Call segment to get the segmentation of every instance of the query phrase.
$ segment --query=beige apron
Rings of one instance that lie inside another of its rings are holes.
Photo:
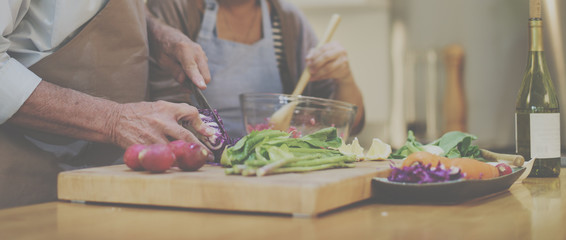
[[[105,7],[68,43],[54,53],[29,68],[44,80],[60,86],[77,90],[91,95],[125,103],[145,100],[147,93],[148,49],[144,2],[140,0],[109,0]],[[123,149],[112,145],[82,141],[20,128],[9,124],[2,124],[0,128],[0,208],[9,207],[56,200],[57,174],[64,169],[77,168],[111,164],[121,157]],[[54,146],[58,149],[78,146],[79,151],[74,154],[57,154],[57,151],[49,151],[49,146]],[[38,143],[45,143],[42,148],[38,147]]]

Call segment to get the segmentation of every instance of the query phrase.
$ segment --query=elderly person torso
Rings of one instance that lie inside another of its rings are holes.
[[[14,0],[0,2],[0,129],[0,208],[57,200],[57,173],[63,170],[112,164],[119,161],[124,148],[132,144],[167,143],[169,139],[182,139],[188,141],[198,142],[195,136],[188,130],[179,125],[179,120],[191,120],[195,129],[205,135],[210,135],[198,117],[198,110],[186,104],[176,104],[165,102],[144,102],[147,98],[147,82],[149,51],[148,36],[164,56],[172,56],[171,46],[180,45],[189,46],[184,52],[174,51],[176,55],[198,59],[206,57],[190,48],[194,43],[178,31],[160,23],[148,13],[142,0],[104,0],[86,1],[64,0]],[[204,87],[209,78],[192,75]]]

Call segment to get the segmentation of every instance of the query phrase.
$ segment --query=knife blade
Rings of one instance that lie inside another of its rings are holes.
[[[218,124],[219,128],[221,131],[222,135],[227,135],[227,133],[219,120],[219,118],[213,108],[209,104],[201,90],[189,79],[185,79],[183,82],[184,85],[191,90],[191,91],[195,96],[195,98],[200,108],[204,108],[210,110],[216,123]]]

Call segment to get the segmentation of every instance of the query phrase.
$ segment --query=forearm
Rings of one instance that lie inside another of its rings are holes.
[[[7,122],[24,127],[86,140],[101,142],[112,142],[112,132],[113,126],[110,126],[118,113],[119,104],[105,99],[93,97],[89,95],[73,90],[60,87],[43,80],[20,108]]]
[[[352,134],[356,134],[360,131],[363,126],[364,122],[365,112],[362,94],[359,88],[354,80],[353,76],[351,74],[343,79],[337,79],[336,99],[342,101],[347,102],[353,104],[357,106],[357,111],[352,129]]]
[[[178,45],[184,41],[187,37],[175,29],[169,26],[154,16],[146,6],[145,10],[146,16],[146,22],[148,30],[148,37],[149,41],[150,49],[155,55],[160,54],[167,49],[172,48],[178,48],[177,44]],[[174,51],[178,51],[181,49],[174,49]]]

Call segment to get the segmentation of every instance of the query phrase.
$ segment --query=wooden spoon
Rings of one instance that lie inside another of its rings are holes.
[[[293,113],[293,112],[298,102],[294,100],[290,103],[285,105],[276,111],[271,117],[269,121],[269,124],[273,130],[274,129],[283,131],[287,131],[289,127]],[[341,19],[340,15],[334,14],[331,18],[323,37],[319,42],[316,47],[316,49],[329,42],[333,35]],[[293,97],[300,95],[304,90],[311,76],[307,66],[305,68],[292,94]]]

